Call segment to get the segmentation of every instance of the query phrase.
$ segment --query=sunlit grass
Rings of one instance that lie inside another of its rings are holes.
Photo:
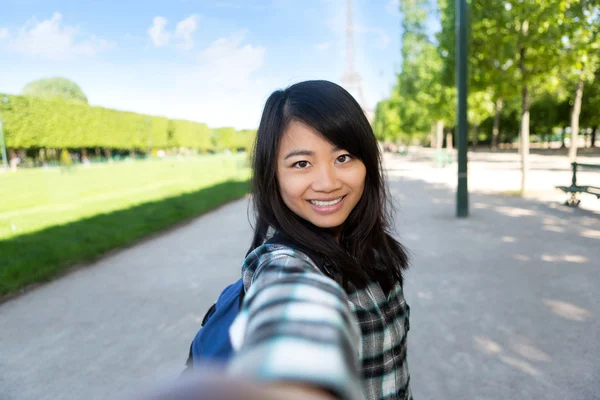
[[[111,250],[130,244],[143,237],[210,210],[247,193],[249,172],[244,163],[244,157],[235,155],[175,160],[135,162],[128,164],[116,164],[64,172],[55,169],[27,171],[1,176],[2,198],[0,216],[4,229],[4,237],[0,238],[0,298],[18,291],[29,284],[50,280],[76,264],[93,260]],[[15,196],[9,194],[16,190]]]
[[[101,213],[105,213],[198,190],[226,180],[245,180],[248,176],[248,169],[244,167],[245,155],[216,155],[209,156],[95,165],[89,168],[79,167],[68,170],[57,168],[23,170],[12,173],[0,174],[0,240],[38,231],[48,227],[75,221]]]

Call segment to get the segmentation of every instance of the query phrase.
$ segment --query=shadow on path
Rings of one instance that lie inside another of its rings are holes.
[[[411,309],[411,331],[409,335],[409,362],[415,399],[597,399],[600,395],[598,356],[600,352],[600,300],[597,294],[600,283],[600,217],[592,212],[515,197],[479,194],[470,194],[471,217],[464,219],[455,218],[455,192],[447,187],[404,178],[391,179],[391,190],[398,202],[397,227],[401,239],[413,255],[412,268],[407,275],[406,292]]]
[[[8,298],[7,293],[13,293],[31,283],[47,281],[71,269],[73,264],[92,261],[112,250],[133,244],[138,240],[156,232],[161,232],[177,223],[202,214],[232,200],[238,199],[248,192],[248,181],[227,181],[206,188],[112,212],[98,215],[6,240],[0,240],[0,303]]]

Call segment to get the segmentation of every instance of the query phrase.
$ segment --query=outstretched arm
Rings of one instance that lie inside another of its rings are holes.
[[[252,283],[245,297],[242,309],[230,332],[232,342],[237,351],[228,369],[233,375],[268,383],[269,391],[286,399],[296,395],[302,398],[326,399],[335,398],[357,400],[364,399],[361,386],[359,354],[360,340],[360,329],[350,308],[345,291],[334,281],[319,272],[314,265],[290,253],[282,251],[265,254],[253,275]]]

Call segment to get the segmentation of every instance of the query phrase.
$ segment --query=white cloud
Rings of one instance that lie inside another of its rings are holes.
[[[315,49],[318,51],[325,51],[329,49],[331,47],[332,43],[333,42],[323,42],[315,45]]]
[[[8,40],[8,49],[14,52],[31,56],[39,56],[50,59],[57,60],[69,59],[79,55],[94,56],[99,52],[114,46],[106,40],[99,38],[94,35],[86,35],[80,32],[79,28],[75,26],[62,26],[62,14],[55,12],[50,19],[39,21],[34,17],[28,21],[13,35],[5,28],[0,29],[0,39]]]
[[[240,32],[231,35],[229,38],[220,38],[215,41],[199,55],[198,59],[202,73],[208,77],[214,84],[221,85],[228,87],[235,87],[246,86],[254,73],[256,73],[263,65],[266,52],[265,48],[261,46],[253,46],[249,44],[243,44],[246,32]]]
[[[183,65],[177,64],[162,66],[165,76],[171,77],[172,81],[159,97],[162,101],[156,103],[156,110],[173,117],[207,122],[212,126],[233,126],[237,128],[256,128],[262,107],[268,93],[276,87],[271,80],[260,73],[265,64],[266,52],[264,47],[246,43],[246,32],[238,32],[214,41],[198,53],[196,63]],[[158,96],[150,96],[149,99],[156,99]]]
[[[155,47],[162,47],[168,45],[170,37],[170,33],[167,32],[165,28],[168,22],[166,18],[160,16],[156,16],[153,20],[153,24],[147,31]]]
[[[173,118],[204,122],[214,127],[223,126],[233,126],[237,128],[256,128],[264,102],[271,91],[284,85],[289,82],[274,82],[275,78],[262,73],[266,60],[267,50],[262,46],[248,42],[246,32],[239,32],[217,39],[198,50],[194,61],[182,63],[175,60],[163,60],[151,65],[137,63],[126,65],[103,65],[86,72],[93,75],[95,70],[102,70],[104,74],[114,77],[110,82],[97,82],[90,78],[88,83],[81,81],[85,86],[91,104]],[[164,78],[150,86],[149,84],[159,73]],[[176,39],[171,35],[171,43]]]
[[[199,15],[193,14],[178,22],[174,32],[169,32],[166,27],[168,23],[168,21],[165,17],[159,16],[154,17],[152,26],[147,31],[155,47],[163,47],[168,46],[172,38],[178,40],[177,47],[181,50],[190,50],[194,47],[193,34],[196,31]]]
[[[194,45],[192,34],[197,30],[197,25],[198,15],[191,15],[185,19],[181,21],[177,24],[175,33],[175,37],[180,38],[183,42],[177,46],[184,50],[190,50]]]

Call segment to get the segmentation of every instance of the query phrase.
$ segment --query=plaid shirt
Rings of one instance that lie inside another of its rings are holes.
[[[229,366],[231,373],[266,381],[292,381],[312,384],[330,390],[343,399],[412,399],[409,383],[410,379],[406,358],[406,336],[409,329],[409,308],[404,299],[402,287],[399,283],[387,296],[376,281],[363,288],[347,293],[332,279],[323,274],[312,260],[300,251],[279,244],[266,244],[254,250],[245,260],[242,271],[246,295],[240,312],[230,330],[231,341],[236,352]]]

